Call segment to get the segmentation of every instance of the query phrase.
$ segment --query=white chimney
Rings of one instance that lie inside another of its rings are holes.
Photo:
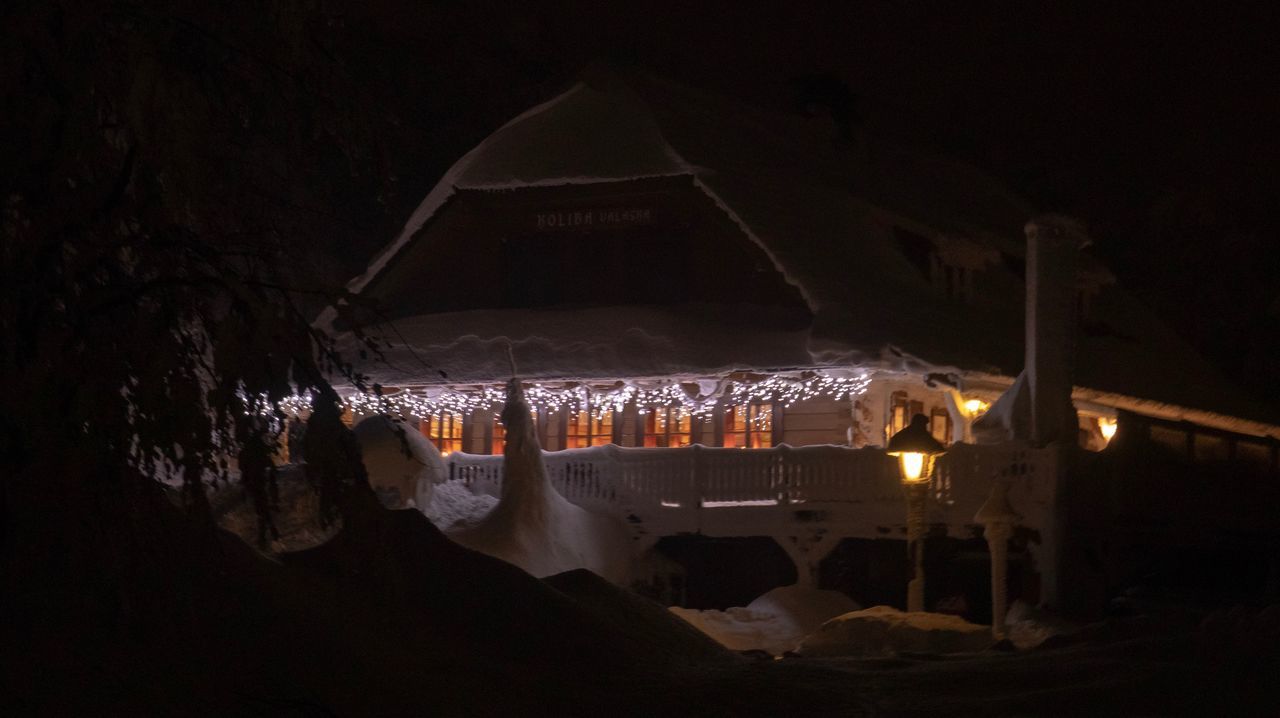
[[[1033,444],[1043,446],[1052,442],[1074,443],[1077,437],[1078,421],[1071,399],[1075,348],[1077,275],[1078,252],[1090,242],[1081,224],[1073,219],[1057,215],[1043,215],[1028,222],[1024,229],[1027,237],[1026,276],[1025,358],[1024,373],[1030,397],[1030,438]]]

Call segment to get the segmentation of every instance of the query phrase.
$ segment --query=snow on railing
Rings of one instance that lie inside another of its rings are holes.
[[[1010,502],[1023,516],[1025,525],[1038,525],[1051,512],[1056,490],[1056,450],[1031,448],[1019,443],[995,445],[956,444],[938,461],[931,483],[933,505],[967,521],[988,498],[992,484],[997,478],[1009,483],[1008,495]]]
[[[716,504],[731,505],[771,503],[776,504],[894,500],[902,498],[895,461],[878,449],[855,450],[837,446],[779,447],[749,450],[695,446],[678,448],[628,448],[607,446],[543,453],[550,480],[567,499],[586,504],[650,503],[668,507]],[[965,445],[960,444],[939,460],[933,481],[933,498],[944,504],[954,503],[956,485],[974,484],[968,477],[1023,476],[1035,475],[1039,453],[1031,449]],[[499,494],[502,478],[502,456],[453,453],[448,458],[451,481],[461,481],[477,492]]]
[[[542,453],[549,479],[566,499],[587,508],[619,511],[648,519],[664,514],[663,522],[696,530],[698,510],[807,505],[898,503],[904,501],[896,461],[879,449],[851,449],[837,446],[777,447],[762,449],[739,449],[696,446],[676,448],[630,448],[607,446]],[[939,459],[930,487],[933,514],[949,523],[966,524],[988,495],[993,479],[1003,476],[1011,481],[1011,496],[1019,496],[1029,510],[1052,501],[1051,453],[1018,446],[980,446],[959,444]],[[454,453],[448,456],[449,480],[462,482],[474,492],[501,495],[502,457]]]

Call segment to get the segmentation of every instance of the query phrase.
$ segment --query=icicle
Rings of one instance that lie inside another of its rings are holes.
[[[505,349],[507,357],[508,358],[511,371],[511,378],[514,380],[518,373],[516,362],[514,357],[513,346],[508,339],[505,344]]]

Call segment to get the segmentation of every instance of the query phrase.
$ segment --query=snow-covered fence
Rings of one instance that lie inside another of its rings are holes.
[[[858,505],[900,505],[903,499],[896,462],[878,449],[857,450],[837,446],[779,447],[749,450],[695,446],[678,448],[628,448],[609,445],[592,448],[543,453],[550,480],[567,499],[586,508],[620,510],[648,521],[661,517],[661,524],[674,530],[699,530],[699,511],[738,508]],[[933,478],[931,497],[934,519],[949,524],[966,525],[988,494],[994,478],[1008,477],[1015,502],[1021,497],[1028,513],[1036,515],[1052,501],[1051,453],[1018,446],[980,446],[959,444],[940,459]],[[453,453],[448,458],[450,480],[462,482],[478,493],[500,494],[503,457]]]
[[[998,478],[1009,482],[1009,498],[1018,510],[1029,517],[1042,510],[1047,511],[1053,501],[1056,475],[1055,449],[1033,449],[1020,444],[1008,444],[989,446],[956,444],[939,460],[933,476],[931,498],[937,506],[949,508],[957,514],[972,516],[989,495],[992,481]]]
[[[606,447],[544,453],[544,461],[553,484],[566,498],[580,504],[622,504],[674,508],[678,507],[783,504],[830,501],[853,501],[892,498],[900,495],[895,464],[879,450],[852,450],[834,446],[789,447],[749,450],[695,446],[669,449]],[[456,453],[449,455],[450,480],[463,482],[477,492],[499,494],[502,477],[502,457]]]
[[[495,496],[500,494],[503,460],[503,456],[475,455],[455,453],[448,456],[448,481],[460,482],[477,494],[489,494]]]

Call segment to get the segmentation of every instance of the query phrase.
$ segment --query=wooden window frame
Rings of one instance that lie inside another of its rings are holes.
[[[456,452],[463,452],[467,446],[464,442],[465,428],[467,418],[465,414],[445,409],[441,409],[433,414],[419,418],[419,431],[425,437],[444,455]],[[439,429],[439,436],[434,435],[432,428],[433,419]],[[449,435],[445,435],[447,425]]]
[[[698,417],[687,414],[689,429],[688,434],[678,430],[679,424],[679,413],[682,409],[676,406],[647,406],[644,414],[638,415],[640,419],[637,429],[638,439],[637,444],[645,448],[678,448],[682,446],[690,446],[698,442],[700,430]],[[656,424],[656,419],[659,413],[665,414],[665,430],[660,438],[650,425]],[[687,443],[674,446],[670,442],[672,437],[687,436]],[[673,424],[677,427],[677,431],[670,430]],[[653,446],[649,443],[651,438],[655,440]],[[660,446],[659,441],[663,442]]]
[[[780,437],[780,406],[776,400],[753,400],[747,403],[717,408],[716,420],[717,430],[717,446],[727,447],[727,437],[732,436],[743,436],[743,445],[731,448],[771,448],[778,445]],[[728,425],[730,414],[725,409],[735,410],[739,407],[747,407],[746,423],[742,431],[730,431]],[[752,423],[755,418],[764,414],[764,410],[757,414],[756,409],[768,406],[769,424],[768,429],[752,429]],[[762,436],[767,432],[767,440]]]
[[[923,414],[925,409],[922,401],[912,400],[906,390],[896,390],[890,394],[885,431],[887,440],[910,424],[911,418],[918,413]],[[897,411],[900,407],[903,411],[899,425]]]
[[[567,407],[556,412],[560,430],[559,434],[560,444],[556,450],[593,447],[620,443],[620,426],[623,414],[611,408],[607,409],[596,418],[595,408],[589,399],[577,412]],[[585,432],[580,426],[581,419],[585,416],[586,422]]]
[[[945,446],[950,446],[953,442],[953,438],[954,424],[949,411],[943,407],[933,407],[929,414],[929,429],[932,436]],[[939,439],[935,427],[935,420],[941,418],[943,424],[944,438]]]

